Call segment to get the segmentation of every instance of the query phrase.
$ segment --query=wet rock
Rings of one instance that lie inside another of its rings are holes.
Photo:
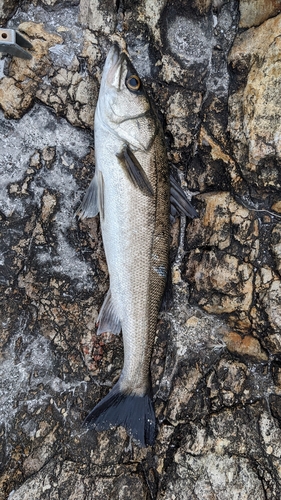
[[[279,280],[274,280],[267,291],[263,296],[263,302],[268,318],[269,323],[274,333],[268,337],[268,341],[270,345],[271,349],[274,353],[279,353],[281,346],[281,319],[280,315],[281,299],[281,284]]]
[[[73,27],[71,18],[68,22],[69,26],[58,26],[55,33],[49,33],[43,28],[43,24],[29,21],[20,24],[19,29],[29,38],[33,45],[31,60],[27,62],[17,58],[13,59],[8,68],[7,73],[0,81],[0,104],[6,115],[12,118],[19,118],[33,105],[35,98],[39,99],[44,103],[53,108],[57,113],[66,117],[74,125],[92,128],[93,124],[94,108],[98,90],[96,80],[81,74],[79,62],[73,49],[76,27]],[[92,65],[96,63],[93,52],[91,52]],[[53,68],[50,59],[55,60]],[[87,57],[86,51],[81,57]]]
[[[251,265],[244,263],[236,257],[226,253],[222,254],[219,250],[205,251],[202,256],[196,250],[190,252],[187,276],[194,286],[193,293],[196,300],[204,309],[210,313],[222,314],[231,313],[239,318],[239,322],[240,328],[249,328],[249,320],[247,316],[253,297],[253,269]]]
[[[258,255],[259,249],[259,233],[258,222],[254,213],[249,211],[243,206],[238,204],[232,196],[227,192],[211,192],[196,197],[202,204],[202,216],[193,222],[188,239],[188,244],[189,248],[209,246],[222,250],[230,249],[237,257],[242,255],[244,259],[254,262]]]
[[[92,500],[100,498],[103,494],[107,498],[121,498],[125,499],[129,498],[133,489],[138,498],[148,498],[145,486],[139,478],[134,474],[123,475],[121,470],[114,474],[112,479],[97,475],[93,478],[87,477],[87,471],[85,466],[68,461],[57,463],[53,460],[47,465],[45,469],[26,482],[17,492],[11,493],[10,499],[14,500],[21,499],[27,500],[32,495],[38,495],[43,499],[48,498],[51,492],[53,498],[59,499],[62,491],[70,500],[83,500],[88,494]],[[53,478],[58,477],[58,479]]]
[[[273,189],[280,189],[281,184],[280,173],[280,156],[279,152],[280,146],[278,139],[280,132],[280,120],[278,119],[280,82],[278,66],[279,42],[279,34],[281,30],[281,19],[280,15],[275,18],[270,19],[257,28],[252,28],[239,35],[236,39],[228,59],[234,70],[244,82],[238,90],[232,94],[229,101],[230,109],[229,133],[232,139],[235,156],[246,179],[258,188]]]
[[[190,68],[196,64],[196,71],[198,71],[198,79],[197,83],[199,86],[201,78],[205,76],[205,72],[210,62],[212,51],[211,43],[212,35],[212,27],[209,16],[207,17],[188,19],[184,17],[175,16],[174,18],[168,20],[167,39],[171,52],[180,62],[185,68]]]
[[[14,58],[9,66],[9,77],[3,77],[0,81],[0,98],[1,106],[6,116],[10,118],[19,118],[29,109],[35,98],[35,95],[42,78],[47,75],[50,67],[50,60],[48,60],[48,50],[52,45],[61,43],[62,40],[60,36],[48,33],[44,28],[42,24],[36,24],[32,22],[26,22],[21,24],[18,28],[23,34],[28,36],[33,46],[32,53],[32,59],[27,61],[19,58]]]
[[[80,22],[92,31],[102,32],[107,35],[108,35],[114,30],[117,18],[117,8],[112,5],[112,3],[107,0],[104,3],[99,0],[80,0]]]
[[[238,333],[234,332],[228,332],[224,335],[223,339],[229,351],[237,354],[243,356],[249,356],[255,358],[260,361],[267,361],[268,357],[265,351],[261,348],[260,342],[255,338],[249,335],[242,337]]]
[[[264,2],[261,0],[240,0],[239,5],[240,15],[240,19],[239,26],[242,28],[248,28],[260,25],[269,18],[275,16],[280,13],[281,9],[281,4],[280,0],[271,0]]]
[[[15,0],[4,0],[1,2],[0,9],[0,22],[4,24],[9,18],[15,10],[17,8],[18,2]]]
[[[278,71],[280,16],[267,19],[276,13],[275,2],[265,2],[264,10],[256,8],[257,2],[218,0],[116,2],[45,0],[21,3],[7,26],[18,25],[33,45],[31,62],[3,56],[0,63],[0,122],[2,142],[0,200],[0,319],[1,323],[0,368],[0,499],[118,499],[123,498],[221,500],[239,497],[278,500],[280,496],[280,390],[281,386],[280,287],[280,254],[279,75]],[[151,367],[155,408],[158,421],[158,434],[154,448],[138,449],[122,427],[98,433],[80,428],[86,415],[118,379],[123,363],[122,338],[108,333],[96,336],[96,320],[108,286],[108,273],[101,239],[99,217],[78,222],[74,214],[93,175],[95,160],[92,127],[103,63],[109,47],[116,40],[129,50],[132,60],[156,106],[163,124],[171,170],[186,192],[191,189],[199,218],[192,221],[179,218],[171,225],[171,260],[172,294],[166,310],[160,313]],[[239,9],[244,27],[260,25],[238,33]]]
[[[190,370],[191,369],[186,369],[185,370],[183,366],[179,373],[179,375],[169,396],[169,400],[166,412],[166,416],[168,420],[175,424],[185,420],[186,413],[188,404],[190,401],[199,383],[202,378],[202,376],[199,370],[195,368]]]
[[[167,105],[166,115],[169,124],[166,129],[175,137],[173,145],[175,149],[188,146],[191,144],[198,121],[194,122],[194,118],[198,113],[202,103],[202,95],[198,93],[193,93],[184,95],[181,91],[170,96]],[[189,126],[193,123],[193,127]]]
[[[264,436],[265,440],[258,444],[255,440],[253,430],[246,430],[250,419],[262,429],[262,434],[269,428],[278,432],[273,418],[266,412],[260,414],[254,406],[247,411],[235,410],[232,415],[228,409],[211,417],[209,428],[212,432],[207,434],[203,424],[191,425],[184,438],[176,443],[177,448],[170,463],[167,474],[164,478],[160,498],[195,498],[211,498],[225,500],[231,496],[238,499],[242,492],[246,498],[266,498],[264,491],[270,491],[273,497],[277,498],[277,489],[272,489],[273,477],[277,470],[277,460],[273,466],[271,459],[266,460],[262,459],[263,449],[267,440],[271,442],[272,437],[271,432]],[[258,467],[251,465],[251,460],[245,457],[245,453],[259,463]],[[274,452],[270,447],[269,452]],[[225,450],[231,450],[230,454]]]

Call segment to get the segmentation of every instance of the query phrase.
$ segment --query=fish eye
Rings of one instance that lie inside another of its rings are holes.
[[[129,90],[136,91],[137,91],[140,89],[141,83],[140,78],[137,76],[139,75],[132,75],[126,80],[126,84]]]

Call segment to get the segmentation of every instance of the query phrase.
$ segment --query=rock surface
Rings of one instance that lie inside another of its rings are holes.
[[[261,24],[269,18],[273,17],[280,13],[281,9],[281,0],[268,0],[265,2],[262,0],[240,0],[239,4],[240,16],[239,27],[244,28],[249,28],[253,26],[257,26]]]
[[[281,495],[281,276],[280,51],[281,19],[279,1],[240,0],[197,0],[178,2],[143,0],[136,2],[35,0],[26,2],[3,1],[0,11],[1,21],[9,27],[17,26],[33,45],[30,62],[2,55],[0,61],[1,184],[0,189],[0,342],[0,500],[58,500],[129,499],[150,499],[225,500],[232,499],[277,500]],[[162,116],[170,167],[185,189],[189,188],[200,217],[192,221],[176,220],[171,228],[171,266],[174,297],[167,310],[160,313],[152,365],[155,406],[160,430],[154,448],[138,449],[121,428],[99,433],[81,431],[81,421],[118,378],[122,364],[122,339],[107,333],[97,337],[95,323],[109,282],[98,218],[80,222],[73,216],[94,172],[93,118],[104,59],[112,42],[123,38],[137,69]]]

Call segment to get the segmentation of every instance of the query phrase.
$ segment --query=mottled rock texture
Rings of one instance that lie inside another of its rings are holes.
[[[278,500],[281,496],[281,164],[280,49],[281,32],[280,1],[247,0],[119,1],[84,0],[76,1],[32,0],[19,2],[3,1],[0,8],[2,26],[18,27],[33,45],[31,61],[0,56],[0,174],[0,321],[0,500],[182,499],[191,500]],[[122,339],[109,334],[96,335],[95,322],[109,283],[98,218],[79,222],[74,214],[94,172],[93,118],[104,59],[113,40],[125,40],[135,65],[159,111],[165,133],[170,167],[185,189],[189,188],[200,217],[192,221],[176,220],[171,228],[171,262],[173,298],[165,312],[161,311],[152,362],[152,375],[159,430],[154,448],[138,449],[121,428],[99,433],[81,431],[81,421],[118,378],[122,364]]]
[[[244,28],[248,28],[254,26],[258,26],[269,18],[275,16],[281,12],[281,0],[240,0],[239,5],[240,12],[240,16],[239,27]]]

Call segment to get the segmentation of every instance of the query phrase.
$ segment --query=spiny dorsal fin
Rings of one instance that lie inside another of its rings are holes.
[[[124,145],[123,149],[122,149],[121,153],[117,154],[116,155],[121,165],[125,171],[128,177],[133,183],[137,187],[146,195],[151,197],[154,193],[152,187],[148,178],[144,170],[137,159],[133,153],[130,149],[128,145]]]

